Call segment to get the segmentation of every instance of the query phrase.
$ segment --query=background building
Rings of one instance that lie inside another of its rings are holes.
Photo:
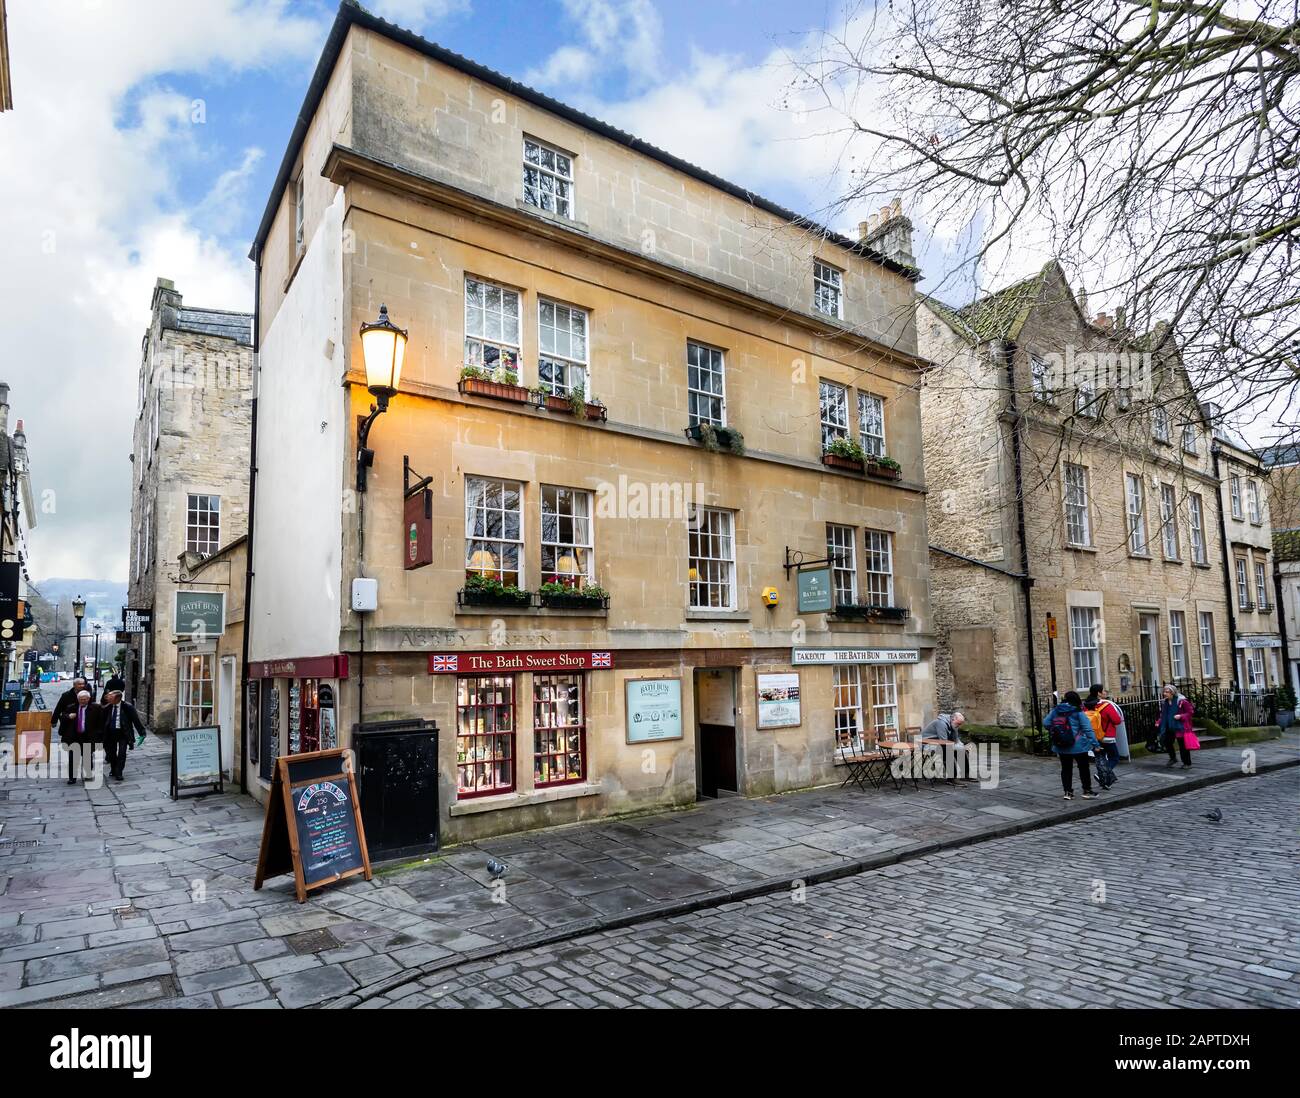
[[[133,441],[132,538],[127,606],[152,611],[152,632],[135,636],[126,658],[126,681],[137,706],[151,726],[163,732],[175,728],[178,690],[191,690],[190,684],[178,683],[177,636],[173,615],[183,556],[206,557],[246,533],[251,419],[252,348],[250,314],[183,306],[182,295],[169,280],[159,278],[153,294],[151,324],[143,338],[139,385],[139,409]],[[205,638],[195,666],[209,684],[215,679],[215,638]]]
[[[433,718],[442,730],[438,777],[446,833],[462,838],[721,794],[771,792],[830,780],[839,748],[924,722],[933,712],[924,491],[907,222],[896,212],[864,230],[873,243],[836,236],[574,110],[345,5],[336,21],[254,245],[259,272],[259,380],[249,675],[261,709],[255,735],[265,778],[276,753],[349,742],[357,719]],[[383,305],[410,334],[400,392],[369,438],[376,455],[364,497],[354,494],[357,420],[369,410],[358,331]],[[834,546],[839,612],[799,614],[787,554],[825,560]],[[430,480],[428,566],[409,570],[402,459]],[[824,465],[824,444],[858,439],[873,456],[872,474]],[[351,579],[360,574],[378,580],[378,610],[364,616],[348,611]],[[640,726],[677,705],[683,737],[639,742]],[[801,700],[797,723],[759,728],[759,706]],[[602,589],[584,609],[573,606],[591,586]]]
[[[26,438],[21,418],[10,435],[9,384],[0,381],[0,508],[0,561],[3,565],[3,603],[6,614],[0,617],[13,624],[6,627],[0,621],[0,683],[22,677],[24,657],[36,638],[33,629],[25,628],[23,619],[31,616],[27,606],[29,567],[27,531],[36,526],[36,508],[32,490]]]
[[[1300,441],[1294,440],[1260,451],[1260,461],[1267,472],[1268,504],[1272,521],[1273,557],[1280,626],[1285,652],[1286,674],[1293,689],[1300,695]]]
[[[1015,726],[1032,716],[1031,693],[1080,689],[1101,681],[1115,693],[1150,691],[1165,679],[1226,684],[1232,677],[1215,476],[1208,426],[1175,355],[1149,353],[1158,339],[1126,331],[1120,318],[1090,317],[1053,261],[1037,275],[957,310],[925,298],[918,311],[920,352],[935,362],[921,394],[927,469],[934,488],[928,497],[932,552],[932,597],[940,645],[936,659],[940,709],[958,707],[973,721]]]

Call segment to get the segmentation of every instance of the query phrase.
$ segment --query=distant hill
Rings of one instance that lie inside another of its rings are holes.
[[[122,607],[127,595],[127,583],[95,579],[84,579],[53,577],[38,581],[33,584],[42,600],[52,607],[62,604],[60,615],[68,628],[76,629],[70,612],[73,598],[84,597],[87,604],[84,627],[98,621],[108,628],[115,629],[120,628]]]

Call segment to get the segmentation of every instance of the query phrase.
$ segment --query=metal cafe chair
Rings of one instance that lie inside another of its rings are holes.
[[[876,745],[889,756],[888,774],[894,781],[896,789],[901,789],[901,784],[892,764],[895,758],[904,759],[907,763],[907,772],[904,777],[911,779],[914,789],[920,789],[916,779],[917,747],[911,741],[900,739],[896,729],[878,729]]]

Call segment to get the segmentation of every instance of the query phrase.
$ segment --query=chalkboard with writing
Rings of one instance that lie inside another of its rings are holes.
[[[307,891],[362,872],[368,881],[372,876],[350,753],[342,748],[277,758],[267,810],[255,882],[257,890],[266,878],[293,873],[297,900],[304,903]]]

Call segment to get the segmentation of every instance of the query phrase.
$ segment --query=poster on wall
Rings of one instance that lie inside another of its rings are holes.
[[[335,715],[334,695],[332,686],[328,684],[322,684],[318,691],[320,745],[322,750],[331,750],[337,747],[337,733]]]
[[[800,682],[798,672],[785,673],[756,674],[758,706],[758,729],[770,729],[799,726],[801,721]]]
[[[681,680],[677,678],[628,680],[625,684],[626,743],[631,744],[683,739],[681,704]]]

